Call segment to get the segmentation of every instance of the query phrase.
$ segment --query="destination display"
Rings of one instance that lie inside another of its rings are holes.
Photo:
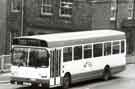
[[[13,39],[12,45],[13,44],[14,45],[18,45],[31,46],[36,46],[43,47],[47,47],[47,43],[44,41],[36,39],[26,39],[22,38],[24,39],[20,38],[18,39],[17,37],[17,39]]]

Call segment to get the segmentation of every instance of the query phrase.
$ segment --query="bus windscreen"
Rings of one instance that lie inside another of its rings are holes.
[[[18,66],[22,66],[37,67],[48,67],[49,65],[49,54],[47,49],[33,48],[14,48],[13,51],[12,57],[13,55],[12,60],[12,64]]]

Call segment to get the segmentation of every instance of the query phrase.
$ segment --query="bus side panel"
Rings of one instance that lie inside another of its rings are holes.
[[[107,64],[108,65],[110,66],[110,67],[113,71],[110,72],[117,72],[117,70],[113,70],[113,69],[117,69],[117,67],[121,67],[126,65],[126,61],[125,56],[124,54],[115,54],[117,55],[106,56],[93,59],[95,60],[93,64],[94,66],[94,70],[103,70]]]
[[[75,60],[77,61],[72,61],[63,63],[62,68],[62,76],[66,75],[64,74],[68,72],[72,75],[83,73],[83,66],[84,62],[83,64],[82,60]]]
[[[72,62],[64,63],[64,69],[63,67],[64,72],[70,72],[72,77],[72,83],[83,81],[91,79],[95,79],[101,77],[103,73],[103,71],[106,65],[109,65],[111,70],[111,72],[112,74],[120,72],[124,70],[125,68],[126,63],[125,59],[125,55],[123,54],[118,54],[116,55],[108,56],[93,58],[85,60],[80,60],[80,65],[79,62]],[[91,64],[86,65],[88,67],[85,67],[86,62],[87,64],[88,62]],[[78,67],[80,66],[82,65],[82,67]],[[63,75],[64,77],[64,73],[62,73]],[[88,61],[89,60],[91,61]]]

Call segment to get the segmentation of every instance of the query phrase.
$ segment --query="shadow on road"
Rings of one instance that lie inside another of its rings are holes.
[[[15,89],[48,89],[50,88],[42,87],[35,87],[28,86],[24,87],[20,87]],[[51,88],[54,89],[60,89],[60,87],[56,88]]]
[[[107,82],[107,81],[102,80],[104,79],[93,79],[95,80],[90,80],[82,82],[76,83],[71,86],[71,88],[75,87],[79,87],[86,86],[90,84],[98,83]],[[39,87],[35,87],[27,86],[23,87],[25,86],[17,88],[15,89],[48,89],[50,88]],[[120,77],[116,76],[118,77],[114,76],[116,77],[113,77],[109,80],[108,81],[116,80],[122,78]],[[60,89],[60,87],[56,88],[51,88],[54,89]]]
[[[99,83],[106,82],[108,82],[103,80],[103,79],[92,79],[94,80],[90,80],[82,82],[77,83],[72,85],[71,87],[77,87],[86,86],[90,84]],[[120,79],[120,77],[116,76],[118,77],[114,76],[116,77],[112,77],[112,78],[107,81],[110,81]]]
[[[20,87],[15,89],[48,89],[48,88],[36,87],[27,86],[25,87]]]

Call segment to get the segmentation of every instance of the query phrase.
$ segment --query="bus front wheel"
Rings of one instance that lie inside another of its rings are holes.
[[[12,84],[15,84],[15,81],[14,80],[10,80],[11,85]]]
[[[63,82],[62,89],[68,89],[70,85],[70,76],[69,75],[65,75],[63,79]]]
[[[31,87],[34,88],[38,87],[38,84],[36,83],[31,83]]]

